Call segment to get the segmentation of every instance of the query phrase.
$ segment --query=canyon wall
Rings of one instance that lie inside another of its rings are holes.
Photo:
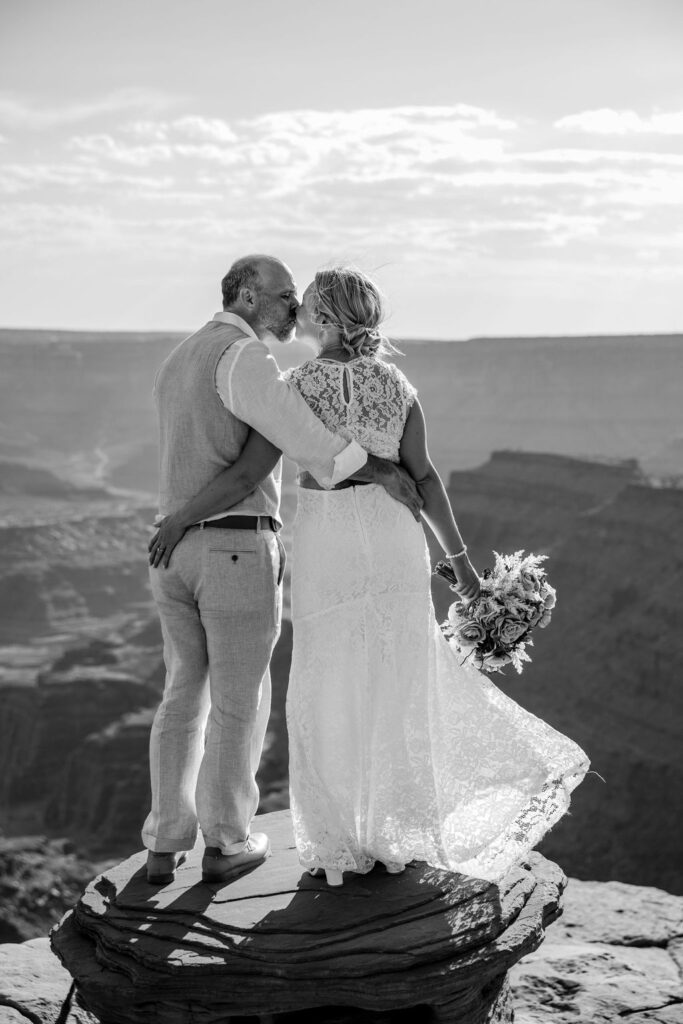
[[[449,495],[477,567],[491,563],[491,551],[528,550],[549,554],[548,573],[560,596],[550,629],[537,633],[532,662],[520,677],[510,670],[494,682],[524,706],[585,747],[599,776],[590,774],[574,796],[572,812],[546,839],[542,849],[577,877],[618,880],[682,891],[676,858],[683,774],[679,759],[681,694],[675,684],[683,643],[677,596],[683,560],[683,546],[677,528],[683,513],[683,491],[643,485],[636,463],[590,463],[565,457],[501,452],[479,469],[451,474]],[[148,804],[147,743],[149,726],[163,683],[159,632],[147,588],[144,558],[145,514],[138,512],[125,519],[92,519],[79,526],[54,524],[8,531],[0,563],[3,584],[15,580],[18,572],[33,572],[43,603],[35,642],[4,648],[3,712],[0,721],[0,797],[11,831],[46,831],[49,835],[74,837],[95,856],[121,855],[139,846],[139,828]],[[287,805],[287,747],[284,708],[291,644],[291,626],[286,619],[273,664],[273,711],[261,768],[262,812]],[[452,596],[441,580],[433,580],[438,614],[444,614]],[[23,608],[24,634],[35,617],[35,607]],[[92,568],[77,563],[92,544]],[[8,597],[6,622],[19,613]],[[54,618],[57,591],[66,603]],[[63,633],[65,622],[76,631],[71,639]],[[30,665],[31,649],[44,661]],[[79,629],[98,634],[78,640]]]
[[[679,410],[683,360],[683,336],[613,338],[480,339],[456,344],[406,342],[398,363],[418,388],[428,424],[431,455],[448,483],[449,494],[478,568],[491,563],[491,551],[530,550],[549,554],[548,571],[560,597],[550,630],[539,632],[525,673],[494,677],[506,693],[584,746],[598,775],[589,775],[574,795],[572,811],[552,832],[541,849],[578,878],[613,879],[682,892],[677,864],[683,784],[680,750],[681,693],[676,684],[683,640],[680,600],[683,445]],[[55,882],[54,914],[73,877],[91,874],[95,863],[135,851],[148,801],[147,733],[164,681],[159,629],[147,581],[146,548],[154,512],[158,449],[151,389],[156,368],[181,336],[0,331],[0,843],[9,843],[14,864],[23,842],[48,864],[61,862],[61,843],[77,851]],[[273,664],[273,710],[259,774],[262,812],[287,804],[287,740],[284,709],[291,648],[291,626],[286,617]],[[285,463],[283,507],[287,543],[296,500],[292,464]],[[297,343],[276,349],[282,367],[298,364],[311,353]],[[0,864],[0,921],[13,921],[12,885],[5,894]],[[452,597],[441,580],[433,581],[438,612],[443,615]]]
[[[403,354],[395,360],[417,388],[426,414],[432,455],[441,473],[477,466],[501,448],[553,452],[580,457],[636,458],[651,476],[683,477],[683,434],[680,417],[680,382],[683,377],[683,335],[632,336],[617,337],[487,338],[454,343],[399,341]],[[103,482],[153,493],[156,489],[157,457],[152,388],[156,370],[182,335],[0,330],[0,457],[30,462],[81,483]],[[276,344],[272,350],[284,369],[311,357],[311,349],[297,341],[289,345]]]
[[[678,525],[683,519],[683,490],[644,487],[634,464],[589,464],[556,456],[536,457],[510,453],[495,456],[480,472],[452,474],[448,493],[479,568],[490,562],[490,550],[508,551],[522,548],[549,555],[547,571],[559,595],[551,626],[536,636],[532,662],[520,676],[509,672],[493,680],[518,702],[579,742],[591,757],[593,768],[604,780],[590,774],[574,795],[571,812],[548,837],[540,849],[578,877],[658,886],[680,894],[683,890],[679,861],[683,784],[683,765],[680,758],[683,694],[677,684],[683,652],[680,582],[683,565],[683,543]],[[438,581],[437,608],[444,611],[451,595]]]

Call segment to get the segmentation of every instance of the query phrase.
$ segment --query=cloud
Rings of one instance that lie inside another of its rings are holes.
[[[48,248],[62,253],[67,249],[89,250],[106,248],[119,241],[125,232],[121,232],[121,226],[109,212],[98,206],[67,204],[23,203],[0,204],[0,249],[15,251],[22,249],[31,252]]]
[[[223,120],[216,118],[207,118],[195,115],[176,119],[171,126],[174,131],[189,138],[203,142],[222,143],[232,143],[237,142],[237,136],[231,126]]]
[[[186,173],[205,172],[211,166],[229,173],[226,184],[233,195],[254,190],[281,198],[323,182],[380,183],[421,179],[442,167],[501,160],[516,124],[484,109],[460,105],[449,107],[400,107],[390,109],[322,112],[310,110],[277,113],[231,122],[194,115],[165,121],[140,120],[129,123],[119,135],[101,133],[74,136],[67,146],[80,159],[144,166],[173,161],[186,168]]]
[[[140,120],[127,124],[124,129],[127,134],[158,142],[167,142],[170,135],[175,134],[183,138],[204,142],[232,143],[237,141],[237,136],[228,122],[218,118],[209,118],[198,115],[190,115],[173,120],[161,122],[149,120]]]
[[[117,187],[162,191],[173,187],[173,178],[167,175],[160,177],[123,173],[117,170],[113,171],[87,163],[24,164],[18,163],[9,163],[0,167],[0,192],[9,195],[33,191],[52,190],[62,195],[66,191],[81,192],[85,190],[98,191],[104,202],[108,190],[112,190],[110,197],[115,196]]]
[[[661,239],[680,236],[683,226],[683,154],[656,151],[658,139],[648,136],[646,151],[620,139],[618,150],[591,133],[569,147],[553,125],[513,121],[490,110],[464,105],[427,107],[405,106],[386,109],[285,111],[231,121],[194,114],[176,117],[126,111],[96,131],[64,129],[57,144],[51,142],[35,160],[33,141],[0,171],[0,193],[25,208],[29,200],[59,208],[86,203],[103,215],[100,225],[108,245],[138,251],[200,253],[262,248],[298,252],[315,261],[322,255],[380,249],[431,266],[445,262],[456,267],[462,259],[575,261],[583,266],[598,265],[608,251],[614,263],[630,264],[636,251],[665,251]],[[57,240],[67,221],[47,217],[41,238]],[[667,259],[674,261],[676,248],[669,245]],[[69,245],[80,234],[72,227]]]
[[[91,161],[100,160],[143,166],[160,161],[168,162],[173,155],[171,147],[165,142],[155,142],[145,145],[131,145],[114,138],[109,134],[100,133],[86,136],[75,136],[68,143],[68,149],[75,151],[84,158]]]
[[[665,112],[656,112],[647,116],[643,116],[632,110],[616,110],[609,108],[601,108],[566,116],[554,123],[558,130],[603,135],[638,135],[647,134],[670,135],[683,135],[683,111]]]
[[[572,149],[555,148],[543,150],[531,150],[515,154],[510,158],[512,162],[529,166],[564,166],[568,168],[575,166],[631,166],[635,168],[639,165],[666,166],[683,169],[683,154],[653,151],[576,148]]]
[[[133,89],[125,89],[115,91],[105,96],[75,103],[66,103],[58,107],[40,107],[25,100],[8,95],[0,96],[0,122],[21,130],[39,131],[91,120],[107,115],[120,114],[135,110],[144,111],[148,113],[160,113],[167,109],[174,101],[169,97],[156,92]]]

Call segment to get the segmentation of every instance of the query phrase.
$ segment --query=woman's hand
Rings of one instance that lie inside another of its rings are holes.
[[[173,515],[168,515],[158,525],[157,531],[151,539],[148,545],[150,566],[157,568],[161,566],[168,568],[172,552],[186,531],[186,527],[180,525]]]
[[[450,559],[450,564],[456,578],[456,589],[459,596],[465,601],[470,602],[479,597],[481,586],[481,582],[467,555],[467,553],[459,557]]]

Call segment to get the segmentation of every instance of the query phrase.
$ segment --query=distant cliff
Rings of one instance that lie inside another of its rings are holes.
[[[151,393],[156,368],[181,337],[176,334],[102,334],[97,336],[79,332],[19,331],[0,330],[0,405],[3,411],[0,433],[0,456],[17,460],[33,460],[78,483],[104,482],[112,467],[123,463],[142,445],[156,440]],[[148,490],[155,491],[153,478]],[[151,463],[154,476],[155,458]]]
[[[72,649],[51,668],[43,671],[34,685],[0,685],[3,712],[0,722],[0,803],[10,820],[27,820],[31,831],[48,831],[51,836],[68,836],[77,841],[80,850],[98,858],[128,854],[140,846],[140,828],[150,800],[148,758],[149,732],[163,684],[159,627],[142,630],[110,642],[97,641]],[[291,649],[291,624],[286,620],[271,665],[273,695],[271,716],[258,775],[262,812],[288,806],[285,704]]]
[[[571,815],[563,820],[540,847],[578,877],[656,885],[676,893],[683,892],[679,861],[683,784],[683,765],[680,758],[683,693],[678,683],[683,655],[680,582],[683,571],[683,490],[643,487],[635,463],[591,464],[563,457],[498,453],[480,471],[451,474],[448,491],[454,509],[479,569],[490,563],[490,551],[531,550],[549,555],[547,571],[558,592],[558,603],[550,628],[537,634],[532,662],[520,677],[511,672],[493,678],[509,696],[582,744],[605,783],[590,775],[574,794]],[[438,609],[443,613],[451,597],[439,580],[435,588]]]
[[[0,525],[0,644],[15,644],[49,634],[87,635],[107,618],[134,618],[141,605],[151,606],[146,567],[146,549],[154,513],[151,508],[131,508],[131,503],[109,495],[105,500],[56,503],[29,502],[26,498],[23,517],[14,515],[11,525]]]
[[[0,460],[0,495],[9,495],[20,496],[28,500],[37,497],[63,499],[73,501],[81,501],[93,499],[107,499],[111,497],[104,488],[80,488],[43,468],[24,465],[20,462]]]
[[[636,457],[648,472],[660,476],[683,476],[683,434],[680,417],[680,382],[683,377],[683,335],[549,338],[485,338],[456,343],[404,341],[397,362],[417,388],[426,414],[432,454],[441,472],[478,465],[500,448],[550,451],[581,457]],[[154,493],[157,473],[156,428],[151,389],[158,366],[182,335],[0,330],[0,458],[32,461],[80,483],[108,483]],[[275,349],[280,366],[286,368],[312,356],[305,344],[295,342]]]
[[[48,672],[40,677],[37,686],[3,687],[2,741],[0,745],[0,803],[11,803],[48,797],[48,804],[62,795],[54,792],[55,782],[74,751],[93,734],[109,726],[130,708],[149,706],[159,696],[152,687],[132,677],[106,667],[89,666],[64,672]],[[78,802],[82,800],[84,778],[92,785],[92,777],[82,776]],[[117,778],[104,779],[106,786],[115,787]],[[100,806],[105,797],[100,791]]]

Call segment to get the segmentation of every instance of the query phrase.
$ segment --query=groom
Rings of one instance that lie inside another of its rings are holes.
[[[270,850],[266,834],[249,832],[259,796],[255,778],[268,719],[270,700],[269,660],[280,630],[280,589],[284,568],[284,549],[279,538],[280,449],[328,488],[346,479],[382,483],[390,494],[418,513],[420,501],[412,481],[403,471],[327,430],[296,391],[285,382],[262,339],[292,340],[298,303],[293,276],[284,262],[262,255],[237,259],[222,281],[223,310],[170,354],[156,375],[155,394],[160,430],[160,514],[173,514],[245,452],[247,465],[217,513],[186,531],[165,568],[154,566],[149,571],[161,622],[167,675],[163,698],[153,723],[150,742],[152,805],[141,835],[148,850],[147,877],[152,884],[166,884],[195,841],[200,826],[206,846],[201,868],[204,881],[227,881],[263,862]],[[248,441],[251,426],[268,440],[254,436]]]

